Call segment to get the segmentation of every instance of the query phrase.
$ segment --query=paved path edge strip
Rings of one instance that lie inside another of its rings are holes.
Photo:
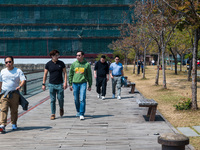
[[[32,110],[46,101],[50,99],[50,96],[46,96],[48,97],[44,98],[37,103],[33,106],[29,106],[29,107],[27,111],[23,111],[19,113],[18,114],[18,118],[19,118],[25,114]],[[11,121],[11,117],[7,119],[7,123],[8,125]]]

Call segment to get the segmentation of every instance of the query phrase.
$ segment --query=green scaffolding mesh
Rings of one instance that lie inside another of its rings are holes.
[[[97,53],[112,53],[112,52],[108,47],[108,46],[112,41],[112,39],[98,39],[72,40],[51,40],[45,39],[47,40],[4,40],[6,41],[0,40],[0,51],[1,55],[23,56],[47,56],[51,50],[55,49],[59,50],[61,55],[64,56],[70,56],[75,55],[77,50],[82,50],[86,53],[88,54]]]
[[[15,6],[17,7],[0,7],[0,23],[12,23],[16,24],[39,23],[55,23],[76,24],[106,24],[123,23],[124,19],[123,20],[124,12],[128,11],[129,7],[19,7]]]
[[[86,53],[113,53],[107,46],[114,40],[120,38],[120,32],[118,28],[125,21],[129,23],[131,20],[129,13],[129,4],[133,4],[135,0],[63,0],[0,0],[0,56],[8,55],[19,56],[47,56],[52,49],[58,49],[61,53],[61,55],[74,55],[77,50],[82,50]],[[129,15],[123,16],[125,11]]]

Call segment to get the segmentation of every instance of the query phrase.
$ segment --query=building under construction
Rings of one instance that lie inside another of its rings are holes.
[[[4,56],[8,55],[24,57],[47,57],[49,53],[52,49],[58,49],[62,55],[67,57],[74,56],[77,50],[82,50],[86,53],[88,57],[94,57],[100,53],[112,54],[114,52],[107,47],[114,40],[120,38],[119,26],[123,24],[124,22],[123,14],[129,10],[129,5],[133,4],[134,0],[5,0],[0,0],[0,56]],[[130,22],[129,18],[126,22]]]

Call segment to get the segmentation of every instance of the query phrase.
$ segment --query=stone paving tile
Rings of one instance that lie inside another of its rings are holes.
[[[197,131],[200,135],[200,126],[193,126],[194,129],[197,130]]]
[[[193,130],[189,127],[177,127],[178,130],[182,133],[187,136],[200,136],[200,135],[199,135]]]
[[[143,115],[146,115],[148,109],[144,108],[139,108],[135,100],[143,96],[139,93],[129,94],[130,88],[122,88],[122,100],[112,99],[111,88],[111,81],[108,82],[106,100],[101,100],[97,98],[96,90],[94,84],[91,92],[87,91],[87,101],[85,119],[84,121],[80,121],[78,117],[75,117],[76,113],[73,97],[73,93],[69,89],[65,90],[65,106],[64,108],[65,112],[62,118],[59,115],[58,102],[56,105],[56,120],[50,120],[50,100],[45,101],[19,118],[18,123],[19,130],[12,132],[10,123],[6,128],[7,132],[6,134],[0,134],[0,149],[13,150],[67,150],[161,150],[161,145],[157,143],[158,134],[169,132],[178,132],[165,121],[157,121],[153,122],[145,121]],[[32,107],[37,104],[43,99],[49,96],[49,91],[45,91],[27,99]],[[185,150],[191,150],[193,149],[187,146]],[[160,115],[158,111],[156,115]],[[19,112],[22,111],[20,107]]]

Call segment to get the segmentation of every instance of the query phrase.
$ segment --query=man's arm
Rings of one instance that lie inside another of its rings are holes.
[[[109,66],[107,62],[107,64],[106,71],[107,81],[109,81]]]
[[[22,87],[23,87],[26,81],[27,80],[23,80],[23,82],[22,80],[20,84],[16,89],[16,90],[20,90],[21,88]]]
[[[112,74],[112,70],[110,70],[110,77],[113,78]]]
[[[109,74],[105,74],[107,75],[107,81],[109,81]]]
[[[98,71],[94,70],[94,78],[97,78],[97,74],[95,73]]]
[[[67,73],[66,68],[67,67],[63,68],[64,78],[64,83],[63,88],[66,89],[67,89]]]
[[[70,66],[69,75],[69,82],[68,80],[69,84],[70,90],[71,92],[73,90],[72,85],[73,77],[74,73],[73,64]]]
[[[91,91],[92,81],[92,73],[90,64],[89,63],[87,70],[88,81],[89,87],[88,85],[88,90]]]
[[[44,69],[44,73],[42,87],[43,91],[45,91],[46,87],[46,85],[45,85],[47,77],[48,71],[47,69]]]
[[[95,65],[94,70],[94,78],[97,78],[97,73],[98,65],[98,61]]]
[[[109,71],[111,79],[113,79],[112,72],[113,68],[112,63],[109,68]]]

